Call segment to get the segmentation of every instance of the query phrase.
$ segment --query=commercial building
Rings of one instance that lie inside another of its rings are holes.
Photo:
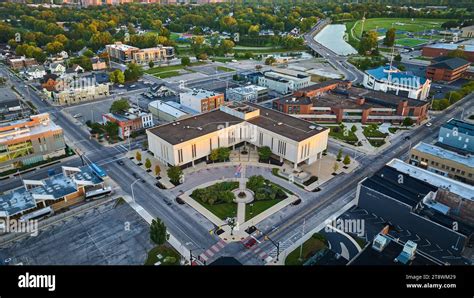
[[[464,155],[469,154],[474,154],[474,124],[460,120],[452,118],[445,123],[440,128],[438,136],[438,141],[436,145],[447,149],[453,151],[458,152]]]
[[[451,52],[455,50],[461,50],[465,54],[466,58],[469,62],[474,62],[474,45],[462,45],[451,43],[439,43],[437,44],[427,45],[422,48],[422,56],[435,58],[442,56],[447,56]]]
[[[59,105],[64,105],[75,104],[102,98],[109,95],[110,87],[110,83],[106,82],[98,83],[95,76],[85,76],[77,78],[75,75],[54,81],[51,77],[47,82],[43,84],[44,91],[48,97],[50,97],[53,102]]]
[[[295,90],[301,89],[309,86],[311,82],[311,77],[300,73],[294,74],[286,74],[275,71],[268,71],[263,73],[258,79],[258,85],[262,86],[275,91],[282,94],[287,94]]]
[[[461,37],[464,38],[474,38],[474,25],[470,25],[472,26],[468,26],[461,28]]]
[[[118,136],[122,139],[126,139],[134,132],[154,126],[153,117],[151,113],[147,113],[139,109],[134,108],[130,108],[128,111],[122,114],[114,113],[108,113],[102,115],[104,122],[112,122],[118,124]]]
[[[27,58],[23,56],[21,57],[7,57],[6,61],[9,66],[13,69],[15,70],[19,70],[23,68],[26,68],[31,66],[38,65],[37,61],[33,58]]]
[[[454,81],[463,77],[464,73],[466,73],[470,66],[470,62],[464,59],[455,57],[456,58],[451,58],[442,56],[433,59],[433,63],[427,66],[426,73],[426,77],[434,81],[439,81],[450,82]]]
[[[213,91],[210,91],[202,89],[192,89],[192,90],[185,92],[180,93],[179,97],[180,99],[180,104],[197,112],[201,113],[213,110],[218,108],[225,104],[224,94]]]
[[[238,101],[242,102],[245,101],[252,102],[256,102],[261,101],[266,99],[268,95],[268,89],[264,87],[255,85],[247,85],[247,86],[232,88],[226,90],[226,97],[227,101]]]
[[[361,88],[353,87],[350,82],[338,80],[332,80],[314,85],[298,90],[291,95],[277,99],[273,103],[273,108],[277,110],[291,115],[295,117],[318,122],[332,123],[349,122],[359,122],[363,124],[388,122],[393,123],[401,123],[406,117],[411,118],[414,122],[418,124],[427,118],[429,103],[425,101],[416,100],[378,91],[374,91]]]
[[[3,123],[8,122],[20,118],[27,117],[31,114],[31,110],[28,105],[24,104],[20,99],[18,95],[9,87],[0,87],[0,126],[2,122]]]
[[[147,64],[150,62],[155,62],[166,61],[174,58],[174,48],[160,45],[156,47],[150,48],[142,49],[119,42],[115,42],[114,44],[106,45],[106,49],[108,54],[111,59],[117,61],[121,63],[128,63],[133,62],[139,64]]]
[[[23,180],[23,186],[0,195],[0,218],[18,219],[21,221],[25,221],[29,219],[35,219],[52,214],[57,211],[78,203],[82,201],[86,198],[92,198],[94,193],[106,194],[111,192],[111,188],[104,185],[105,172],[97,166],[93,165],[79,168],[73,167],[62,167],[62,172],[42,180]]]
[[[365,71],[364,75],[363,84],[365,88],[377,91],[380,91],[414,99],[424,100],[428,97],[431,84],[431,80],[413,75],[406,72],[403,72],[392,66],[381,66],[377,68]]]
[[[182,105],[176,102],[170,101],[155,100],[149,103],[148,108],[151,113],[161,121],[169,122],[186,118],[199,113]]]
[[[423,242],[428,252],[440,252],[437,259],[442,264],[465,264],[465,260],[460,257],[467,240],[471,236],[474,225],[474,187],[403,162],[399,159],[394,159],[373,175],[359,182],[356,195],[356,201],[358,208],[380,219],[378,222],[384,225],[389,225],[393,231],[392,238],[403,238],[405,242]],[[456,258],[448,259],[443,256],[452,256],[456,253]]]
[[[13,121],[6,123],[0,124],[0,171],[5,171],[36,163],[55,157],[60,156],[65,154],[65,145],[62,128],[53,123],[50,119],[49,114],[32,115],[27,118]]]
[[[212,150],[220,147],[231,148],[246,143],[258,147],[268,146],[276,158],[280,158],[280,162],[285,160],[292,162],[295,168],[302,163],[310,164],[322,157],[322,153],[327,147],[328,136],[329,130],[306,121],[292,117],[276,111],[252,104],[234,103],[227,106],[223,106],[219,109],[163,125],[147,130],[149,148],[156,158],[169,165],[186,167],[202,161],[207,160]]]
[[[469,184],[474,185],[474,156],[469,154],[465,155],[460,154],[434,145],[421,142],[411,149],[410,156],[410,163],[417,166],[447,177]]]

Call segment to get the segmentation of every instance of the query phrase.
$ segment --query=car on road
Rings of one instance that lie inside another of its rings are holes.
[[[132,176],[137,179],[139,178],[139,175],[136,173],[132,173]]]
[[[82,117],[82,114],[78,113],[79,114],[76,114],[72,117],[74,118],[78,118]]]
[[[124,86],[125,85],[122,84],[118,85],[118,87],[123,88]]]
[[[124,165],[124,162],[122,160],[118,160],[117,163],[122,166]]]
[[[433,123],[429,122],[427,123],[426,124],[427,128],[428,127],[432,126],[432,124]]]
[[[130,88],[135,88],[137,86],[135,85],[131,85]]]
[[[257,243],[257,242],[254,238],[250,238],[250,239],[245,242],[244,241],[244,246],[249,249]]]
[[[403,139],[406,140],[410,140],[410,136],[407,136]]]

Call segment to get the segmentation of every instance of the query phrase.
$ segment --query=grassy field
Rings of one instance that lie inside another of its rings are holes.
[[[327,246],[321,238],[317,239],[314,235],[303,243],[302,251],[300,260],[300,247],[298,247],[294,250],[286,257],[285,261],[285,265],[302,265],[315,254],[319,251],[326,248]]]
[[[180,72],[178,71],[166,71],[168,72],[164,72],[153,74],[154,76],[163,79],[178,76],[180,75]]]
[[[427,39],[413,38],[402,38],[400,39],[396,39],[396,40],[395,44],[401,46],[413,47],[418,46],[424,44],[428,41]]]
[[[235,70],[233,69],[221,66],[218,66],[217,69],[219,71],[228,72],[232,72]]]
[[[339,128],[337,127],[339,126],[326,126],[330,128],[330,131],[329,136],[349,143],[354,143],[358,141],[358,139],[354,132],[353,133],[350,129],[350,127],[345,129],[347,130],[343,131],[342,129],[338,129],[340,130],[336,132],[335,129]]]
[[[179,253],[174,249],[170,247],[163,245],[159,245],[161,246],[157,246],[151,250],[148,254],[147,260],[145,261],[145,265],[153,265],[159,261],[161,262],[161,265],[179,265],[181,257]],[[162,258],[158,259],[157,255],[161,254]]]
[[[448,21],[449,19],[424,19],[398,18],[373,18],[365,20],[364,26],[364,30],[366,31],[384,28],[384,29],[388,29],[392,27],[392,26],[398,30],[403,31],[415,33],[416,32],[421,32],[425,30],[427,31],[431,29],[441,29],[441,24]],[[362,27],[362,22],[358,21],[354,29],[354,33],[356,36],[360,36]],[[384,36],[386,32],[378,32],[379,36]]]
[[[247,221],[252,218],[256,216],[281,201],[281,200],[276,199],[274,200],[255,201],[251,203],[246,205],[245,216],[245,220]]]

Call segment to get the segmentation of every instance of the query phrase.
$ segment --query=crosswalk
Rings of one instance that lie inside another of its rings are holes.
[[[198,257],[198,259],[203,261],[206,262],[222,249],[225,247],[226,243],[225,241],[221,239],[208,249],[202,253]]]

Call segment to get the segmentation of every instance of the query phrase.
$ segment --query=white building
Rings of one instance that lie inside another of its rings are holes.
[[[378,91],[394,93],[395,95],[421,100],[426,100],[429,94],[431,84],[431,80],[406,73],[401,71],[394,67],[390,68],[390,66],[381,66],[377,68],[368,70],[364,74],[363,85],[368,89]]]
[[[56,74],[56,75],[60,76],[66,72],[66,68],[63,64],[54,62],[56,63],[50,63],[49,69],[52,74]]]
[[[258,85],[268,88],[282,94],[286,94],[291,92],[295,90],[301,89],[309,86],[311,82],[311,78],[307,75],[299,74],[293,75],[280,73],[273,71],[268,71],[263,74],[260,78],[259,76]]]
[[[149,149],[158,159],[164,163],[175,166],[181,166],[194,165],[199,162],[207,160],[212,150],[221,147],[233,147],[244,142],[259,147],[268,146],[274,155],[282,161],[286,160],[292,162],[295,168],[302,163],[310,164],[322,157],[322,153],[327,147],[329,130],[306,121],[292,117],[274,110],[265,108],[252,104],[233,103],[219,109],[152,128],[147,130]]]
[[[248,85],[248,86],[233,88],[226,90],[226,99],[229,101],[241,101],[256,102],[257,99],[266,97],[268,94],[268,89],[265,87],[254,85]]]
[[[195,111],[199,113],[210,111],[220,107],[224,104],[224,94],[213,91],[210,91],[202,89],[193,89],[186,92],[180,93],[180,104]]]
[[[43,78],[46,74],[46,72],[43,66],[35,65],[37,66],[31,66],[26,69],[24,73],[26,77],[28,80],[39,79]]]
[[[185,118],[197,113],[195,111],[185,107],[180,104],[176,102],[167,102],[160,100],[156,100],[149,103],[148,108],[151,113],[160,120],[168,122]]]

